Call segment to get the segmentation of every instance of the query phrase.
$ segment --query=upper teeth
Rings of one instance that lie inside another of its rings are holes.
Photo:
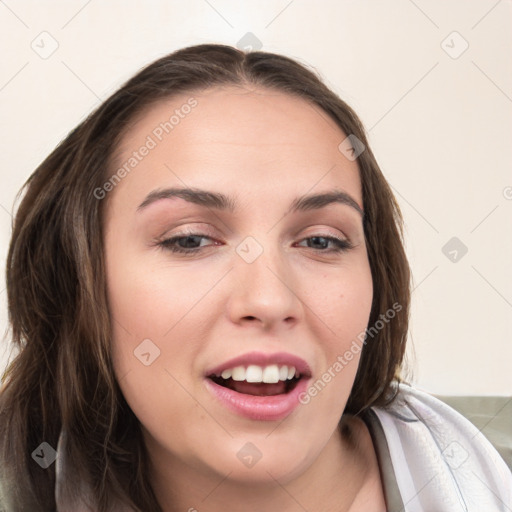
[[[226,379],[231,378],[235,381],[245,381],[253,383],[263,382],[264,383],[276,383],[280,381],[292,380],[297,372],[294,366],[279,366],[276,364],[263,367],[255,365],[250,365],[246,368],[243,366],[239,366],[229,369],[224,370],[221,374],[222,379]]]

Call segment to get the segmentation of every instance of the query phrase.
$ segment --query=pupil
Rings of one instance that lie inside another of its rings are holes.
[[[326,248],[325,247],[326,243],[326,239],[323,237],[312,237],[311,239],[312,243],[317,243],[319,240],[323,240],[324,242],[322,245],[321,243],[322,247]]]
[[[189,236],[185,237],[180,240],[180,244],[182,247],[189,248],[195,248],[194,241],[197,242],[200,237],[193,235],[191,236]],[[190,240],[195,240],[191,242],[193,243],[188,243],[192,241]]]

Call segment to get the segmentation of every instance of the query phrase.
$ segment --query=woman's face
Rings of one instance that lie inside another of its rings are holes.
[[[116,376],[126,400],[141,423],[147,446],[156,467],[169,467],[172,471],[231,477],[243,481],[267,481],[275,478],[283,482],[305,472],[336,443],[335,431],[353,385],[360,354],[352,347],[368,323],[373,291],[362,221],[362,193],[357,163],[337,149],[346,136],[323,110],[291,95],[259,88],[225,87],[173,98],[155,105],[136,122],[123,140],[114,169],[118,177],[108,186],[105,239],[109,304],[113,330],[112,348]],[[338,193],[337,201],[305,200],[309,196]],[[192,188],[197,195],[168,192]],[[301,378],[292,377],[292,365]]]

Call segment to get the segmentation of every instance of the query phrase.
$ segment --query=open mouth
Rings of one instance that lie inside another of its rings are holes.
[[[229,370],[225,370],[220,374],[212,374],[207,377],[218,385],[242,394],[256,396],[272,396],[286,394],[291,392],[296,387],[302,376],[296,372],[295,367],[281,366],[273,365],[265,367],[261,367],[254,365],[246,367],[239,366]]]
[[[304,359],[292,354],[284,353],[263,354],[255,352],[242,355],[208,370],[204,373],[207,390],[225,407],[236,414],[254,421],[281,421],[301,405],[299,397],[306,389],[309,381],[312,377],[311,369]]]
[[[276,383],[253,383],[245,381],[235,381],[231,378],[225,379],[215,376],[208,377],[214,382],[219,385],[239,393],[256,396],[271,396],[289,393],[291,391],[295,388],[301,377],[296,377],[289,381]]]

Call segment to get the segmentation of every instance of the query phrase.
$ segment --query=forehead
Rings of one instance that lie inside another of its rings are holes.
[[[325,189],[334,188],[345,190],[362,206],[358,162],[347,159],[337,147],[347,136],[323,110],[303,99],[278,91],[252,87],[227,86],[176,96],[157,103],[141,115],[125,135],[120,145],[112,172],[124,165],[129,172],[115,188],[109,197],[110,201],[138,200],[156,187],[175,186],[191,186],[248,196],[262,194],[270,202]],[[126,164],[142,146],[152,147],[142,158],[132,162],[133,168]]]

